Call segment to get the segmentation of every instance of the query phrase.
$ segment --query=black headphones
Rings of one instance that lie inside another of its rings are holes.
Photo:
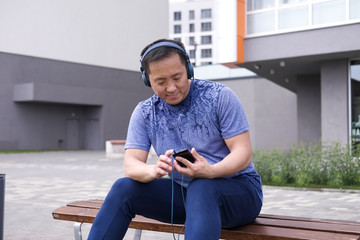
[[[190,59],[188,55],[184,49],[182,47],[175,43],[167,41],[161,41],[163,42],[159,42],[152,45],[146,50],[141,59],[141,65],[140,69],[141,73],[142,73],[141,78],[146,86],[151,87],[149,77],[145,72],[145,70],[143,66],[143,61],[147,54],[151,51],[159,47],[164,47],[162,46],[175,48],[181,51],[185,58],[186,62],[185,67],[186,67],[187,75],[188,79],[189,79],[193,78],[194,74],[193,66],[190,61]]]

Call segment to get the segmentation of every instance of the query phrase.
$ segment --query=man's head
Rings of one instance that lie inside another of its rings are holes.
[[[189,92],[191,80],[190,80],[193,76],[193,69],[188,56],[184,49],[182,44],[179,42],[171,40],[159,40],[145,47],[141,54],[141,64],[142,78],[147,86],[151,87],[158,96],[169,104],[174,105],[179,103],[184,100]]]
[[[141,55],[141,65],[140,69],[142,73],[142,80],[144,81],[145,85],[150,87],[151,85],[149,78],[150,71],[149,66],[150,63],[156,61],[161,60],[168,57],[173,54],[178,54],[187,71],[187,74],[189,79],[193,78],[193,67],[186,52],[184,45],[178,41],[167,39],[160,39],[148,45],[142,50]]]

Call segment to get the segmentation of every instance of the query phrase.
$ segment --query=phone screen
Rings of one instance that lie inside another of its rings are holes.
[[[195,162],[195,158],[194,158],[191,153],[188,149],[184,149],[182,150],[181,150],[177,152],[174,151],[173,156],[174,158],[178,156],[182,157],[188,160],[193,163]],[[178,161],[177,161],[181,167],[187,167],[184,164]]]

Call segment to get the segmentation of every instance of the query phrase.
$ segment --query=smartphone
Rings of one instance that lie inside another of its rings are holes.
[[[191,153],[188,149],[185,149],[181,150],[177,152],[174,150],[173,156],[174,158],[178,156],[182,157],[188,160],[192,163],[196,162],[195,161],[195,159],[192,155]],[[187,167],[184,164],[179,161],[177,161],[181,167]]]

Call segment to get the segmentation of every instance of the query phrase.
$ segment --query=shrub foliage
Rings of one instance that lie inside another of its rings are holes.
[[[343,146],[338,142],[332,142],[323,144],[319,141],[314,144],[306,144],[302,143],[285,152],[277,149],[273,150],[267,150],[253,149],[253,160],[257,171],[261,176],[264,184],[275,185],[294,185],[304,187],[319,185],[333,187],[355,186],[360,187],[360,146],[351,147],[350,145]]]

